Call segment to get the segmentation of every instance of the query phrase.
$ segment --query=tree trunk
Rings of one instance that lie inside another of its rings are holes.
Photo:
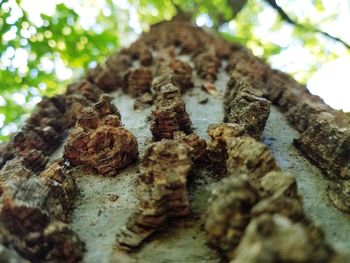
[[[237,44],[231,44],[203,29],[195,27],[184,17],[177,18],[154,25],[134,43],[109,57],[105,64],[91,70],[79,81],[68,86],[65,94],[42,100],[20,131],[6,147],[1,148],[0,195],[0,250],[1,259],[11,254],[37,262],[91,262],[202,262],[337,262],[343,258],[342,251],[350,241],[350,220],[341,211],[350,212],[349,192],[350,162],[350,117],[344,113],[331,108],[288,75],[273,69],[247,49]]]

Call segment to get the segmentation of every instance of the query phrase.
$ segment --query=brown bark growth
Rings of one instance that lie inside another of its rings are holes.
[[[155,139],[156,140],[167,139],[171,139],[174,137],[174,133],[178,131],[182,131],[188,134],[192,132],[190,119],[185,109],[185,105],[181,97],[180,90],[176,87],[170,83],[161,87],[157,96],[154,109],[152,112],[152,118],[151,131]]]
[[[264,129],[270,110],[270,102],[261,96],[263,96],[262,90],[261,90],[255,85],[254,81],[247,77],[241,75],[234,71],[227,86],[225,97],[225,107],[226,113],[224,121],[232,123],[236,123],[242,125],[247,131],[249,135],[255,138],[260,138]]]
[[[327,262],[336,256],[336,252],[325,242],[322,231],[313,224],[306,216],[302,208],[301,200],[298,196],[294,177],[282,173],[268,149],[265,145],[256,141],[251,137],[242,136],[226,138],[228,177],[222,180],[212,194],[208,208],[205,228],[210,244],[222,251],[231,262],[258,262],[262,261],[271,262],[291,262],[296,261],[305,262]],[[261,247],[261,249],[253,250],[254,246]],[[298,253],[290,253],[290,251],[298,251]]]
[[[111,102],[111,98],[106,95],[101,95],[100,100],[88,107],[82,108],[75,128],[71,129],[65,146],[64,157],[73,165],[84,165],[93,168],[99,173],[105,175],[115,175],[121,169],[129,165],[132,161],[136,159],[138,152],[138,147],[137,140],[130,131],[120,126],[120,115],[116,107]]]
[[[16,158],[6,164],[5,168],[1,171],[0,176],[4,181],[2,185],[0,212],[0,241],[4,244],[15,249],[20,255],[31,260],[31,262],[46,262],[55,261],[59,259],[65,262],[76,262],[81,260],[83,251],[83,244],[76,235],[63,221],[68,221],[68,217],[77,191],[73,179],[65,172],[63,167],[57,163],[53,163],[49,168],[38,175],[24,167],[22,160]],[[59,225],[65,229],[64,233],[58,229],[53,232],[52,228],[56,229],[55,225]],[[56,234],[48,234],[48,231]]]
[[[319,97],[312,95],[303,87],[293,79],[284,73],[276,71],[272,71],[268,83],[266,92],[271,100],[278,105],[285,111],[288,119],[301,133],[301,137],[295,141],[296,146],[328,175],[331,177],[348,179],[350,175],[350,156],[348,153],[350,150],[350,135],[349,130],[350,120],[349,116],[340,111],[334,110],[324,103]]]
[[[128,250],[139,246],[145,238],[149,236],[158,229],[166,224],[170,219],[184,217],[190,213],[189,203],[186,185],[187,177],[191,167],[191,160],[186,146],[178,141],[172,140],[162,140],[162,141],[151,144],[147,149],[143,158],[140,169],[141,173],[140,181],[142,186],[142,195],[138,209],[129,221],[125,229],[117,238],[117,244],[118,248]]]

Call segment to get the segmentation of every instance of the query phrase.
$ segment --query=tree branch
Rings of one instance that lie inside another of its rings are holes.
[[[232,17],[226,19],[223,13],[218,13],[218,15],[216,17],[217,21],[217,25],[214,26],[215,29],[218,29],[219,26],[235,18],[238,14],[244,7],[246,4],[248,0],[226,0],[226,2],[227,6],[231,9],[232,13]]]
[[[322,34],[323,35],[333,40],[341,43],[346,47],[349,49],[350,49],[350,44],[347,43],[343,40],[319,29],[317,28],[311,27],[304,25],[297,21],[291,18],[276,2],[276,0],[265,0],[270,6],[276,10],[276,11],[280,16],[280,17],[288,23],[295,26],[306,30],[311,31]]]

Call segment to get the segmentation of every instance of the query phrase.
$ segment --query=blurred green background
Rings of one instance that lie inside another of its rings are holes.
[[[350,67],[349,47],[345,45],[350,42],[350,36],[348,28],[350,24],[350,4],[348,0],[282,0],[278,1],[258,0],[214,0],[210,1],[198,0],[177,0],[169,1],[149,0],[63,0],[0,0],[0,141],[8,140],[10,134],[16,131],[42,96],[62,93],[69,82],[83,73],[85,69],[104,61],[107,56],[122,46],[128,45],[143,31],[148,30],[150,25],[165,19],[170,19],[180,10],[193,13],[193,19],[198,26],[205,26],[216,31],[229,41],[237,41],[248,47],[257,55],[264,58],[275,67],[290,73],[300,81],[305,83],[309,79],[310,90],[323,96],[330,105],[336,108],[349,110],[350,105],[344,99],[344,91],[350,99],[347,87],[343,83],[350,80],[346,69]],[[327,36],[325,32],[333,36]]]

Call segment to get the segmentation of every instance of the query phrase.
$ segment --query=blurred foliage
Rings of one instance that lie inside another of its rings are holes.
[[[153,0],[102,0],[98,1],[88,0],[67,1],[61,0],[0,0],[0,140],[6,140],[11,132],[15,131],[42,96],[49,96],[62,92],[69,81],[79,76],[85,69],[103,61],[105,57],[115,50],[122,44],[127,44],[133,35],[149,28],[150,24],[170,19],[180,10],[192,13],[194,18],[198,25],[205,25],[216,30],[228,41],[237,41],[251,48],[255,54],[268,59],[279,54],[288,47],[266,37],[257,29],[264,25],[259,16],[268,9],[273,10],[262,0],[175,0],[171,1]],[[320,44],[320,36],[295,27],[292,31],[292,37],[318,59],[318,64],[326,62],[335,58],[340,55]],[[312,0],[312,5],[317,13],[328,15],[320,15],[321,20],[314,20],[305,16],[298,19],[307,25],[335,19],[334,14],[327,14],[322,0]],[[264,29],[273,32],[278,32],[286,23],[274,13],[273,23]],[[317,69],[317,62],[304,72],[302,80]]]
[[[111,19],[101,13],[95,18],[96,22],[95,27],[84,28],[79,21],[79,16],[73,9],[62,3],[55,5],[55,12],[51,15],[41,13],[39,23],[30,18],[30,13],[33,9],[27,10],[21,6],[21,1],[1,1],[0,6],[0,79],[1,83],[0,114],[0,140],[6,139],[8,133],[15,130],[17,125],[21,123],[33,107],[35,103],[39,101],[41,96],[51,96],[63,91],[68,81],[70,76],[76,76],[93,61],[100,61],[114,49],[118,46],[118,29],[115,19]],[[31,5],[36,5],[34,0]]]

